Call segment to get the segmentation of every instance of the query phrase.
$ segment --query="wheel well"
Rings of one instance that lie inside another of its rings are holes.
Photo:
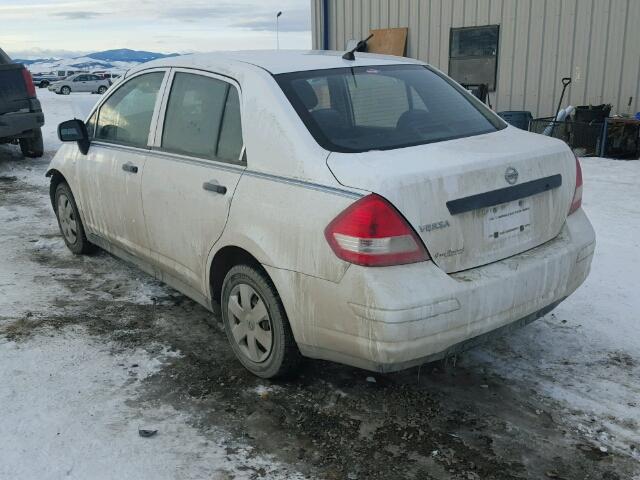
[[[60,183],[68,183],[63,175],[57,170],[53,169],[54,170],[49,170],[46,174],[46,176],[51,178],[50,187],[49,191],[51,203],[55,212],[56,207],[55,202],[55,193],[57,188]]]
[[[250,265],[263,273],[271,281],[269,276],[265,269],[255,257],[245,250],[239,247],[233,246],[226,246],[219,250],[214,257],[211,267],[210,274],[210,280],[211,296],[213,303],[220,304],[223,281],[230,269],[237,265],[242,264]]]

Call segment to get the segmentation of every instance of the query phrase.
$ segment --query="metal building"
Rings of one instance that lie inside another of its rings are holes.
[[[311,0],[314,48],[344,50],[349,40],[365,38],[371,29],[401,27],[408,27],[406,55],[425,61],[460,80],[460,76],[477,74],[495,80],[495,87],[490,86],[490,100],[495,110],[530,110],[535,117],[554,115],[560,95],[562,77],[571,77],[573,82],[565,95],[564,105],[612,104],[612,114],[640,111],[640,0]]]

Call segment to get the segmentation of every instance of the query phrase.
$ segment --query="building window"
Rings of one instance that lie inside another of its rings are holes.
[[[472,85],[487,84],[490,91],[495,91],[496,85],[499,30],[499,25],[490,26],[455,28],[451,28],[450,42],[449,76],[464,85]]]

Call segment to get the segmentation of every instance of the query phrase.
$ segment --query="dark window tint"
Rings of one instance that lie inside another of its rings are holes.
[[[320,145],[332,151],[357,152],[378,149],[389,149],[434,142],[491,132],[504,127],[504,123],[470,95],[454,83],[429,68],[418,65],[392,65],[394,66],[344,68],[291,73],[275,76],[278,82],[305,124]],[[319,92],[326,96],[321,100]]]
[[[238,96],[235,87],[221,80],[194,74],[176,73],[171,90],[166,113],[163,131],[162,148],[168,151],[204,158],[237,162],[242,145]]]
[[[498,48],[498,31],[499,27],[497,26],[473,27],[469,27],[452,29],[451,36],[452,43],[450,49],[450,58],[477,57],[496,56]]]
[[[94,112],[91,116],[86,122],[86,125],[89,138],[94,138],[95,132],[97,113],[98,112]]]
[[[241,124],[240,106],[239,102],[238,93],[235,87],[230,86],[225,108],[218,146],[217,157],[223,160],[234,162],[240,162],[239,158],[243,143]]]
[[[150,126],[157,97],[164,76],[164,72],[154,72],[138,76],[126,82],[109,97],[100,109],[96,135],[96,139],[132,146],[147,147]]]

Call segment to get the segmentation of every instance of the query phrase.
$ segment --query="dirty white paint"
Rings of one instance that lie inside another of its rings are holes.
[[[302,353],[374,369],[395,369],[440,352],[454,344],[516,321],[572,293],[587,276],[594,245],[594,233],[582,210],[565,220],[575,185],[575,159],[563,143],[510,128],[478,136],[389,151],[331,155],[315,142],[270,74],[293,70],[344,66],[346,61],[334,54],[297,52],[197,55],[165,59],[136,68],[121,82],[147,71],[198,68],[228,76],[241,93],[243,137],[247,154],[247,167],[197,159],[170,157],[156,152],[96,142],[85,157],[73,145],[61,149],[50,166],[73,178],[71,188],[80,190],[79,203],[89,233],[100,237],[115,254],[143,261],[146,270],[207,306],[210,265],[217,251],[229,245],[244,248],[266,267],[281,298]],[[416,264],[383,268],[356,267],[337,258],[324,237],[324,228],[349,205],[367,191],[381,194],[393,203],[419,232],[422,225],[443,222],[449,227],[420,233],[434,260]],[[518,168],[520,182],[561,174],[563,186],[531,198],[531,228],[520,235],[490,240],[484,236],[485,216],[474,211],[455,216],[447,212],[446,201],[506,187],[505,169]],[[150,148],[162,137],[161,112],[165,111],[170,82],[164,82],[151,120]],[[214,196],[202,190],[202,183],[214,180],[228,188],[226,196]],[[355,65],[398,63],[397,59],[364,55]],[[140,167],[139,175],[129,175],[120,168],[128,161]],[[472,268],[463,278],[446,274]]]
[[[463,270],[490,263],[537,246],[555,237],[564,223],[574,193],[576,169],[575,158],[570,150],[563,142],[510,127],[497,132],[455,140],[399,149],[353,154],[331,153],[327,164],[342,184],[375,192],[386,198],[402,212],[423,240],[435,263],[447,272]],[[518,184],[558,174],[562,175],[562,184],[559,188],[530,197],[532,227],[514,236],[493,240],[485,236],[484,227],[488,213],[486,209],[452,215],[447,208],[446,202],[511,186],[504,178],[507,168],[515,168],[518,173]],[[446,227],[427,231],[420,227],[446,221]]]

